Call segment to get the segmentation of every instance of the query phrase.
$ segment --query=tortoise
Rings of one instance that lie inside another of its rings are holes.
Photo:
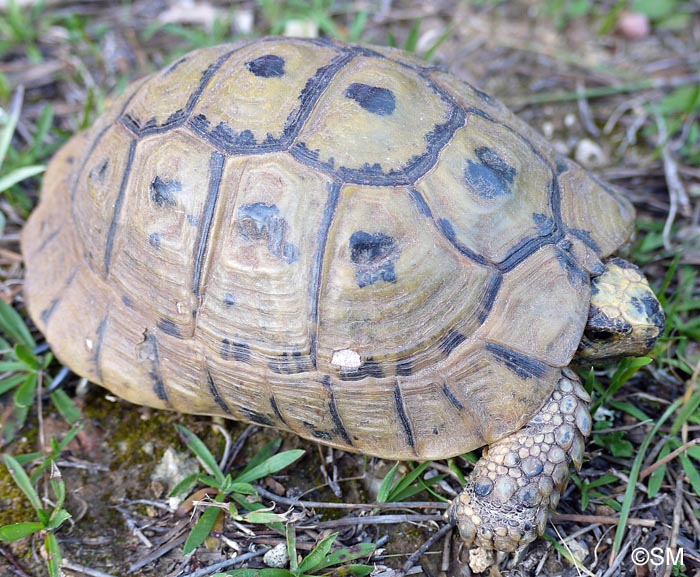
[[[442,459],[488,446],[449,513],[468,545],[514,552],[541,534],[574,466],[579,468],[591,425],[588,395],[570,366],[573,358],[589,361],[645,354],[664,328],[664,313],[639,268],[612,255],[633,233],[634,209],[620,193],[556,152],[550,144],[494,98],[403,51],[316,39],[264,38],[196,50],[161,71],[132,84],[89,131],[74,136],[54,157],[45,176],[41,200],[22,233],[28,311],[59,359],[76,373],[137,404],[203,415],[218,415],[284,430],[345,450],[395,460]]]

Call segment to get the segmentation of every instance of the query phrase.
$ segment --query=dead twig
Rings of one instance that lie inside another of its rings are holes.
[[[310,508],[357,509],[392,509],[423,508],[446,509],[449,507],[449,503],[433,502],[413,502],[375,503],[338,503],[307,501],[282,497],[275,494],[257,485],[256,489],[261,496],[281,504],[289,506],[297,506]]]
[[[406,515],[383,515],[351,516],[335,520],[320,522],[316,522],[310,525],[301,525],[297,527],[300,529],[323,529],[357,525],[357,524],[374,525],[396,524],[414,522],[436,521],[437,522],[444,521],[444,516],[438,515],[404,514]]]
[[[612,516],[587,515],[556,513],[552,516],[551,520],[554,522],[571,522],[597,524],[610,525],[619,525],[619,518]],[[627,525],[634,525],[648,527],[654,527],[656,524],[656,520],[651,519],[631,518],[627,518]]]
[[[639,481],[650,475],[655,471],[677,457],[677,456],[686,451],[693,446],[700,445],[700,438],[694,438],[670,453],[660,460],[641,471],[639,475]]]
[[[671,229],[679,210],[683,216],[690,216],[690,205],[688,196],[684,186],[679,176],[678,167],[672,153],[666,123],[661,113],[655,112],[654,115],[658,130],[665,177],[669,194],[670,205],[668,215],[664,227],[662,236],[664,244],[664,248],[669,251],[672,249],[670,238]]]
[[[429,538],[409,557],[400,570],[396,572],[396,577],[401,577],[408,574],[408,573],[418,560],[424,554],[436,543],[454,528],[454,523],[447,523]]]

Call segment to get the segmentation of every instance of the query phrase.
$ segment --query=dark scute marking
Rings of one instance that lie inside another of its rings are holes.
[[[135,304],[132,298],[128,295],[124,295],[123,294],[122,299],[123,304],[129,308],[133,309],[135,306]]]
[[[462,402],[456,397],[454,393],[446,382],[443,385],[443,392],[448,400],[453,406],[459,410],[463,410],[464,406]]]
[[[131,171],[133,167],[133,163],[137,141],[133,139],[130,144],[128,156],[118,195],[114,205],[114,210],[107,236],[105,247],[104,265],[106,274],[109,274],[111,266],[113,246],[119,224],[121,212]]]
[[[44,325],[48,324],[50,318],[56,307],[60,301],[60,297],[52,300],[47,308],[40,312],[40,318]]]
[[[246,240],[252,242],[262,240],[266,241],[268,250],[272,255],[289,264],[296,262],[299,257],[299,249],[294,245],[286,241],[288,226],[286,219],[280,217],[278,206],[259,202],[240,206],[238,213],[238,226],[242,237]]]
[[[236,300],[233,294],[231,293],[226,293],[224,296],[223,301],[226,307],[226,308],[230,308],[234,306],[236,304]]]
[[[556,227],[556,223],[552,218],[547,215],[540,213],[533,213],[533,219],[540,235],[543,236],[547,236],[551,234],[555,231]]]
[[[403,397],[399,384],[395,385],[394,393],[395,407],[405,435],[407,443],[416,454],[416,445],[413,431],[404,406]]]
[[[201,291],[202,277],[210,234],[213,222],[216,207],[219,196],[219,192],[225,159],[224,155],[218,152],[213,152],[210,161],[210,176],[209,187],[205,204],[203,208],[201,223],[195,243],[193,275],[192,285],[195,296],[199,296]]]
[[[150,195],[153,203],[160,208],[168,207],[169,208],[176,206],[176,193],[182,192],[182,183],[176,180],[163,180],[157,175],[150,185]]]
[[[178,338],[182,338],[179,326],[171,319],[164,318],[160,318],[157,322],[157,327],[165,333],[171,336]]]
[[[230,341],[229,339],[223,339],[220,350],[221,357],[225,360],[230,360],[232,359],[239,362],[250,363],[251,357],[250,348],[248,344],[246,343]]]
[[[338,204],[339,198],[340,184],[335,182],[328,185],[328,195],[324,211],[323,217],[320,224],[317,236],[316,251],[314,255],[310,273],[309,292],[309,297],[311,301],[311,315],[310,355],[315,366],[316,361],[318,322],[319,301],[323,264],[329,231]]]
[[[583,242],[589,247],[597,253],[600,254],[601,250],[599,246],[592,237],[590,231],[582,229],[569,229],[569,233]]]
[[[481,147],[475,150],[476,155],[480,162],[477,163],[469,159],[464,174],[465,182],[483,198],[490,200],[512,194],[511,186],[517,173],[515,168],[511,166],[495,151],[488,147]]]
[[[559,156],[556,158],[555,169],[557,176],[558,176],[570,170],[570,161],[563,157]]]
[[[432,218],[432,212],[430,208],[425,200],[419,191],[414,188],[409,188],[408,191],[411,198],[421,213],[428,218]]]
[[[264,414],[249,408],[241,408],[240,411],[243,417],[243,419],[253,423],[265,426],[273,426],[277,423],[273,415]]]
[[[45,326],[49,321],[52,315],[61,301],[62,296],[65,292],[73,283],[79,271],[79,267],[75,267],[67,279],[62,291],[58,297],[54,299],[50,302],[49,306],[40,313],[40,317]]]
[[[497,361],[501,362],[510,370],[515,373],[520,377],[525,379],[536,378],[540,378],[546,375],[547,371],[547,365],[540,361],[496,343],[486,342],[486,349],[495,357]]]
[[[328,404],[330,414],[335,426],[336,433],[340,435],[343,440],[350,446],[354,445],[345,427],[339,414],[330,378],[327,375],[323,380],[323,384],[330,396]]]
[[[413,374],[415,369],[413,359],[408,357],[398,360],[396,364],[396,376],[409,376]]]
[[[476,253],[457,239],[456,233],[452,224],[447,218],[443,218],[437,221],[437,224],[444,235],[460,253],[476,263],[486,266],[493,265],[481,255]]]
[[[382,173],[380,164],[376,163],[358,168],[356,167],[334,166],[332,162],[320,160],[318,151],[309,149],[304,142],[296,142],[288,151],[300,162],[325,172],[346,183],[363,184],[374,186],[412,186],[416,182],[434,166],[438,159],[439,153],[450,141],[457,130],[463,126],[466,120],[466,113],[447,92],[441,89],[428,77],[421,74],[424,80],[429,84],[433,91],[450,109],[449,115],[445,122],[434,126],[432,130],[424,136],[425,148],[423,152],[415,155],[403,166]]]
[[[381,378],[385,376],[382,366],[375,360],[370,357],[367,357],[361,366],[355,369],[347,369],[342,371],[340,375],[341,380],[348,381],[356,381],[368,377]]]
[[[316,427],[314,424],[306,421],[304,421],[303,424],[307,429],[309,429],[313,437],[319,439],[323,441],[329,442],[333,440],[333,435],[329,432],[318,429]]]
[[[473,86],[471,86],[474,91],[479,98],[484,102],[491,106],[499,107],[496,100],[488,94],[478,89]]]
[[[394,264],[399,255],[399,251],[394,240],[391,236],[381,233],[368,233],[364,231],[355,231],[349,239],[350,256],[355,268],[355,275],[357,283],[360,288],[373,284],[381,280],[392,283],[396,282],[396,276]]]
[[[386,88],[368,85],[360,83],[353,83],[346,89],[345,94],[346,97],[355,101],[364,109],[374,114],[381,116],[387,116],[392,114],[396,107],[396,102],[395,97],[392,91]]]
[[[453,329],[452,329],[443,337],[442,337],[439,343],[439,346],[445,356],[449,356],[458,346],[466,340],[466,337],[464,335]]]
[[[100,164],[92,168],[89,173],[88,177],[91,181],[96,182],[100,184],[104,184],[106,174],[109,163],[109,159],[104,159]]]
[[[590,282],[590,276],[585,270],[580,267],[576,259],[571,253],[571,242],[566,239],[562,239],[556,246],[557,249],[556,254],[558,262],[567,275],[569,281],[572,286],[588,285]]]
[[[269,368],[274,372],[280,374],[297,374],[314,370],[314,364],[310,356],[299,351],[295,351],[291,353],[285,352],[268,363]]]
[[[210,392],[217,405],[228,415],[232,415],[232,411],[228,405],[220,394],[216,386],[212,376],[209,370],[207,370],[207,380]]]
[[[172,74],[177,68],[188,60],[190,56],[186,55],[174,62],[168,67],[164,73],[164,77],[165,76]]]
[[[145,334],[145,340],[142,351],[146,359],[151,361],[149,373],[153,383],[153,389],[158,399],[168,403],[168,398],[164,382],[162,378],[157,338],[155,334],[147,330]]]
[[[60,224],[56,229],[52,231],[49,235],[45,237],[35,252],[35,255],[40,253],[50,244],[56,239],[64,227]],[[42,224],[42,226],[49,226],[49,224],[46,220]]]
[[[192,214],[188,214],[187,217],[187,221],[191,226],[196,227],[199,225],[199,220],[198,216]]]
[[[498,265],[498,269],[502,272],[508,272],[514,269],[530,256],[542,247],[548,245],[558,242],[563,238],[563,233],[556,228],[552,234],[545,236],[525,239],[516,245],[506,257]]]
[[[151,233],[149,236],[149,244],[155,248],[158,251],[161,247],[161,237],[159,233]]]
[[[500,272],[490,277],[483,297],[478,315],[479,321],[483,324],[490,313],[494,304],[503,281],[503,276]]]
[[[256,76],[264,78],[277,78],[282,77],[285,73],[285,61],[282,57],[272,54],[264,55],[246,63],[245,65],[248,70]]]
[[[614,264],[619,267],[623,269],[631,270],[635,270],[641,274],[642,274],[640,270],[637,266],[632,263],[621,258],[614,258],[609,261],[609,264]]]
[[[285,426],[289,426],[281,412],[274,396],[270,396],[269,400],[271,407],[276,416]]]

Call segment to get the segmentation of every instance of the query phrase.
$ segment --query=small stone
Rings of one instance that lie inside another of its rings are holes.
[[[574,153],[574,157],[577,162],[587,169],[599,168],[607,163],[607,158],[603,150],[598,144],[587,138],[582,138],[577,145]]]
[[[311,20],[290,19],[286,22],[283,35],[289,37],[312,38],[317,38],[319,35],[319,31],[317,23]]]
[[[650,35],[651,27],[648,16],[639,12],[631,12],[627,11],[621,13],[618,20],[616,29],[619,35],[628,40],[640,40]]]
[[[583,563],[589,554],[589,549],[585,542],[574,539],[567,541],[567,548],[572,555],[577,560],[581,563]]]
[[[265,553],[263,557],[263,562],[269,567],[281,569],[287,567],[289,560],[286,543],[280,543]]]

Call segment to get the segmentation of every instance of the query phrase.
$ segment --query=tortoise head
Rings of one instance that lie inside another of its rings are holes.
[[[577,352],[577,359],[592,362],[612,360],[632,356],[642,356],[652,349],[665,328],[665,315],[659,302],[642,272],[635,266],[619,258],[615,258],[605,264],[606,271],[592,280],[591,302],[587,324]]]

